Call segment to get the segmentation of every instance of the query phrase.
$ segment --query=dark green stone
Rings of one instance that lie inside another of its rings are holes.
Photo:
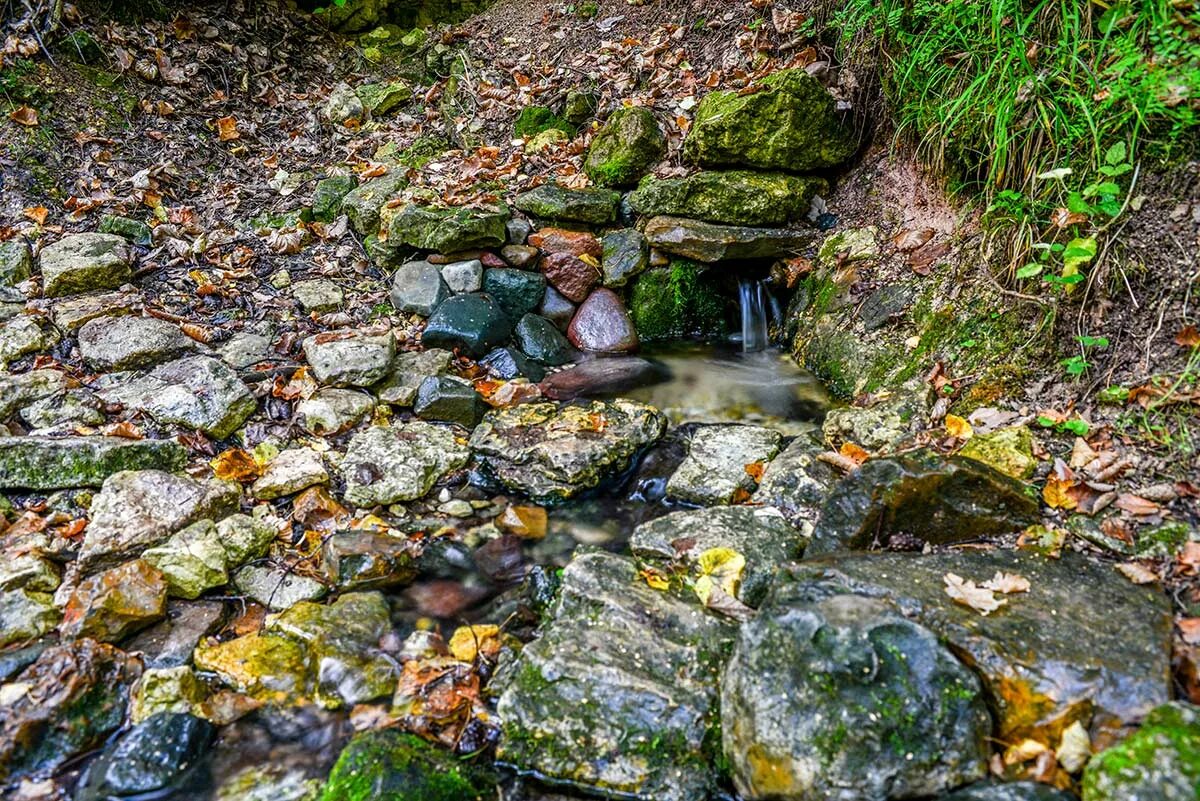
[[[619,192],[598,188],[569,189],[550,184],[546,184],[515,197],[513,203],[516,208],[533,216],[548,220],[580,222],[595,225],[603,225],[613,222],[616,218],[621,197]]]
[[[457,758],[413,735],[389,729],[357,734],[342,751],[320,796],[318,801],[490,801],[496,797],[496,782],[491,773],[467,760]]]
[[[558,366],[574,361],[576,352],[570,343],[554,324],[545,318],[534,314],[526,314],[519,320],[514,333],[516,343],[522,352],[535,361],[548,366]]]
[[[483,279],[483,291],[491,296],[510,319],[515,320],[536,309],[540,303],[545,292],[546,280],[542,273],[510,268],[493,268],[485,271]]]
[[[357,180],[351,175],[335,175],[318,181],[314,190],[312,209],[314,219],[321,222],[333,222],[341,212],[343,200],[357,185]]]
[[[589,148],[584,165],[585,171],[596,185],[604,187],[621,187],[632,186],[657,162],[662,158],[666,150],[666,140],[652,112],[643,107],[628,107],[615,110],[604,126],[598,131]]]
[[[149,718],[135,726],[109,745],[89,767],[76,796],[77,801],[112,801],[116,799],[141,797],[145,794],[203,792],[209,781],[203,758],[214,735],[214,727],[208,721],[186,713],[160,713]]]
[[[422,342],[428,347],[437,347],[449,350],[458,349],[472,358],[479,358],[493,348],[505,344],[512,330],[512,323],[498,303],[489,295],[476,293],[453,296],[443,302],[430,317],[422,335]]]
[[[0,488],[47,490],[101,485],[108,476],[121,471],[155,469],[173,471],[182,469],[186,459],[186,450],[174,440],[132,440],[127,438],[98,436],[55,438],[36,436],[21,437],[0,437]]]
[[[486,404],[470,382],[454,376],[429,376],[419,386],[413,408],[415,414],[422,419],[455,423],[467,428],[473,428],[486,410]]]
[[[685,178],[663,179],[647,176],[629,198],[632,208],[640,214],[648,216],[665,215],[695,218],[712,222],[741,225],[779,226],[800,218],[806,214],[813,196],[827,187],[825,179],[779,173],[764,173],[741,170],[722,172],[701,172]]]
[[[126,217],[111,215],[105,215],[101,218],[98,228],[99,233],[115,234],[125,238],[134,244],[142,246],[149,246],[152,241],[152,229],[143,222]]]

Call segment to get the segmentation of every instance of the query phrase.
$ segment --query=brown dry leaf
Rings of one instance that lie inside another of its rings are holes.
[[[856,466],[860,466],[870,458],[870,453],[860,446],[852,442],[845,442],[839,449],[838,454],[852,461]]]
[[[1177,623],[1181,633],[1183,641],[1189,645],[1200,645],[1200,617],[1180,618]]]
[[[23,211],[24,216],[31,220],[39,225],[44,225],[48,216],[48,209],[43,206],[25,208]]]
[[[144,438],[144,433],[135,425],[129,421],[122,421],[117,423],[112,424],[100,427],[101,432],[108,436],[113,436],[136,440]]]
[[[240,448],[230,448],[211,460],[210,464],[216,477],[222,480],[244,483],[257,479],[261,474],[261,468],[254,458],[252,454]]]
[[[1181,575],[1188,577],[1200,575],[1200,542],[1187,542],[1180,551],[1177,557],[1177,564]]]
[[[744,621],[748,620],[754,616],[754,610],[724,590],[719,586],[713,585],[704,602],[706,607],[720,614],[735,620]]]
[[[1097,458],[1097,452],[1081,437],[1077,437],[1074,443],[1071,456],[1069,462],[1069,466],[1076,469],[1081,468],[1089,464]]]
[[[1018,765],[1035,759],[1049,750],[1048,745],[1032,739],[1026,739],[1005,749],[1003,756],[1003,760],[1006,765]]]
[[[1147,516],[1156,514],[1161,511],[1161,507],[1156,503],[1131,493],[1122,493],[1118,495],[1115,505],[1120,509],[1131,514],[1141,516]]]
[[[966,419],[952,414],[947,414],[944,419],[944,425],[946,430],[949,435],[956,438],[965,440],[971,438],[974,433],[972,426]]]
[[[1075,212],[1071,212],[1068,208],[1060,207],[1055,210],[1051,216],[1051,222],[1055,227],[1062,228],[1072,225],[1086,222],[1088,218],[1086,214]]]
[[[1043,489],[1043,499],[1048,506],[1052,508],[1069,510],[1077,507],[1079,501],[1072,490],[1076,485],[1075,480],[1062,478],[1052,473],[1048,478]]]
[[[1178,346],[1193,348],[1200,346],[1200,333],[1195,325],[1188,324],[1175,334],[1174,341]]]
[[[947,595],[957,603],[967,606],[986,616],[1006,604],[1006,600],[996,598],[992,590],[977,586],[973,581],[964,579],[953,573],[946,573],[943,578],[946,585],[944,589]]]
[[[1153,583],[1158,581],[1159,577],[1157,573],[1143,563],[1139,562],[1129,562],[1116,565],[1116,569],[1132,582],[1139,585]]]
[[[22,105],[13,110],[9,116],[10,120],[20,125],[28,127],[33,127],[39,125],[39,117],[36,110],[26,105]]]
[[[1018,574],[1008,573],[997,571],[992,579],[982,583],[980,587],[1004,594],[1008,594],[1028,592],[1032,586],[1029,580]]]
[[[236,140],[240,138],[237,121],[233,116],[226,116],[216,120],[216,126],[218,133],[219,140],[223,142]]]
[[[896,249],[902,252],[907,252],[915,250],[924,245],[934,236],[935,232],[933,228],[925,228],[923,229],[908,229],[900,232],[892,238],[892,243]]]

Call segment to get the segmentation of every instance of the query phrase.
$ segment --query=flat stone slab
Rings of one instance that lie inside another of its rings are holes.
[[[644,233],[651,246],[665,252],[708,263],[737,260],[770,259],[797,254],[813,243],[813,237],[805,232],[783,229],[721,225],[677,217],[659,216],[651,219],[646,225]]]
[[[776,430],[756,426],[736,425],[704,426],[696,431],[690,442],[688,456],[667,482],[666,490],[668,497],[692,503],[707,505],[727,504],[740,500],[747,500],[758,484],[754,473],[765,468],[765,464],[778,453],[781,437]]]
[[[46,490],[100,485],[110,476],[121,471],[153,469],[172,471],[182,469],[186,460],[186,450],[173,440],[133,440],[128,438],[103,436],[54,438],[39,436],[0,437],[0,488]]]
[[[417,499],[425,495],[441,477],[450,471],[466,465],[470,452],[456,440],[454,433],[450,428],[413,420],[405,424],[389,427],[375,426],[358,433],[352,438],[340,467],[346,485],[345,496],[351,503],[367,507]]]
[[[81,356],[88,365],[99,370],[122,370],[152,366],[181,356],[195,348],[196,342],[182,332],[178,325],[157,318],[121,315],[94,319],[79,328],[78,343]]]
[[[43,248],[39,256],[43,281],[43,293],[45,297],[56,297],[87,292],[116,289],[131,279],[131,255],[128,245],[122,237],[113,234],[84,233],[67,236]]]

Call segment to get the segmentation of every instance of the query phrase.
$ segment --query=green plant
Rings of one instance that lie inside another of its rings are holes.
[[[1104,337],[1085,336],[1076,337],[1080,347],[1081,353],[1062,360],[1061,363],[1068,374],[1077,378],[1087,371],[1091,364],[1086,357],[1087,353],[1092,349],[1100,349],[1108,347],[1109,343],[1108,339]]]
[[[1090,430],[1089,424],[1084,420],[1078,417],[1059,421],[1047,416],[1039,416],[1037,419],[1038,424],[1046,428],[1050,428],[1061,433],[1069,433],[1079,436],[1086,436]]]

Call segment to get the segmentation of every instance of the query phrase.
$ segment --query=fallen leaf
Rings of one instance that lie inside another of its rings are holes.
[[[754,616],[754,610],[726,592],[720,586],[712,586],[704,606],[729,618],[745,622]]]
[[[39,117],[36,110],[26,105],[22,105],[13,110],[9,116],[10,120],[20,125],[28,127],[33,127],[39,125]]]
[[[224,142],[236,140],[240,138],[240,133],[238,129],[237,120],[232,116],[226,116],[216,120],[216,124],[219,140]]]
[[[646,568],[639,571],[638,576],[644,580],[650,588],[660,591],[664,591],[668,589],[670,585],[669,579],[661,572],[653,568]]]
[[[931,228],[925,228],[923,229],[911,229],[902,231],[892,238],[892,242],[895,248],[902,252],[908,252],[916,249],[927,243],[934,235],[935,231]]]
[[[965,440],[971,438],[974,433],[972,426],[966,419],[952,414],[947,414],[944,419],[944,425],[947,432],[951,437]]]
[[[743,555],[730,548],[716,547],[704,551],[697,557],[697,565],[700,575],[695,584],[695,592],[702,602],[707,604],[713,588],[719,588],[729,595],[734,596],[740,584],[745,564]]]
[[[1025,577],[1015,574],[997,571],[992,579],[982,583],[980,587],[1004,594],[1022,593],[1030,590],[1032,584]]]
[[[870,458],[870,453],[860,446],[852,442],[845,442],[839,449],[838,454],[850,460],[857,466],[860,466]]]
[[[745,465],[744,470],[756,483],[761,481],[765,468],[764,462],[754,462]]]
[[[1183,641],[1189,645],[1200,645],[1200,617],[1180,618],[1177,623],[1181,633]]]
[[[480,656],[489,659],[494,659],[498,654],[502,644],[499,626],[490,624],[478,624],[458,627],[451,637],[448,645],[451,655],[463,662],[473,662]]]
[[[953,573],[946,573],[943,578],[946,585],[944,589],[947,595],[957,603],[967,606],[986,616],[1007,603],[1004,599],[997,599],[992,590],[977,586],[973,581],[967,580]]]
[[[1174,337],[1174,341],[1178,346],[1193,348],[1200,346],[1200,333],[1195,325],[1189,324],[1178,331]]]
[[[1068,510],[1076,508],[1078,504],[1077,497],[1070,491],[1077,485],[1073,479],[1064,479],[1052,473],[1048,478],[1043,489],[1043,499],[1049,507]]]
[[[1077,212],[1071,212],[1068,208],[1060,207],[1053,212],[1050,219],[1052,225],[1059,228],[1064,228],[1068,226],[1083,223],[1087,221],[1088,215]]]
[[[210,464],[216,477],[222,480],[243,483],[255,480],[261,475],[261,468],[252,454],[240,448],[230,448],[211,460]]]
[[[1018,765],[1036,758],[1049,750],[1048,746],[1036,740],[1026,739],[1005,749],[1003,757],[1004,763],[1008,765]]]
[[[1076,469],[1081,468],[1089,464],[1096,459],[1098,455],[1082,437],[1076,437],[1069,462],[1069,466]]]
[[[43,206],[24,208],[23,212],[24,216],[31,220],[39,225],[44,225],[48,216],[48,209]]]
[[[1132,582],[1139,585],[1153,583],[1159,581],[1159,575],[1144,564],[1139,562],[1127,562],[1116,565],[1116,569]]]
[[[1134,515],[1143,516],[1147,516],[1157,514],[1162,508],[1156,503],[1131,493],[1122,493],[1118,495],[1115,505],[1122,510]]]
[[[1063,731],[1059,745],[1055,752],[1056,757],[1060,765],[1069,773],[1078,773],[1085,766],[1091,755],[1092,751],[1090,738],[1086,729],[1080,721],[1076,720]]]

